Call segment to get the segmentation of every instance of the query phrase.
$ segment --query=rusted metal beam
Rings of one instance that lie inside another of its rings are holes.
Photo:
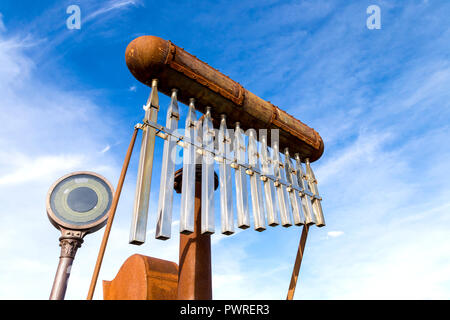
[[[195,98],[197,110],[205,113],[206,107],[211,106],[214,111],[213,116],[214,120],[220,123],[220,114],[226,114],[229,126],[239,122],[242,129],[279,129],[279,146],[281,151],[287,147],[294,153],[298,153],[304,158],[309,158],[311,162],[319,159],[324,150],[323,140],[316,131],[269,102],[262,99],[244,88],[238,83],[171,42],[155,36],[143,36],[133,40],[126,49],[126,62],[129,69],[136,78],[143,83],[150,86],[152,79],[158,78],[159,82],[159,90],[170,97],[172,88],[179,89],[178,100],[188,105],[190,98]],[[269,132],[268,141],[272,139]]]
[[[299,272],[303,257],[306,242],[309,229],[309,227],[306,223],[303,228],[297,253],[292,275],[286,300],[292,300],[294,296],[295,291],[298,279]]]
[[[87,300],[92,300],[101,266],[106,248],[112,226],[117,207],[125,178],[134,146],[136,140],[138,129],[139,128],[135,127],[128,149],[125,158],[115,194],[114,194],[112,203],[103,237],[101,245],[99,251],[96,263],[92,277],[87,297]]]

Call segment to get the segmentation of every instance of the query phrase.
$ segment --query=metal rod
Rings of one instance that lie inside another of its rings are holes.
[[[242,229],[246,229],[250,227],[250,220],[248,210],[248,202],[247,179],[247,175],[243,166],[237,165],[237,163],[245,163],[245,147],[243,134],[238,121],[236,124],[234,136],[234,152],[235,160],[232,164],[234,165],[235,173],[236,204],[238,223],[238,227]]]
[[[201,219],[202,223],[202,234],[211,234],[215,232],[214,217],[214,154],[213,156],[214,148],[214,132],[211,115],[211,108],[207,107],[204,119],[203,120],[203,130],[202,134],[203,138],[203,147],[205,150],[202,159],[202,215]]]
[[[220,176],[219,180],[220,190],[221,216],[221,221],[222,233],[226,235],[230,235],[234,233],[234,221],[232,199],[232,191],[231,170],[229,161],[225,160],[219,163],[219,172]],[[231,142],[230,136],[226,124],[226,116],[222,114],[218,137],[218,141],[219,151],[222,156],[229,156],[231,152],[230,148]]]
[[[281,222],[283,227],[287,227],[292,226],[291,211],[289,204],[289,200],[286,185],[287,184],[284,170],[280,169],[284,166],[283,165],[280,160],[280,155],[279,151],[278,142],[275,141],[272,146],[273,150],[273,160],[274,174],[277,179],[276,187],[279,206],[280,212]],[[278,183],[281,181],[284,183],[282,184]]]
[[[291,300],[293,299],[297,283],[300,269],[304,253],[305,246],[309,229],[309,225],[304,225],[302,231],[298,249],[290,283],[288,292],[286,300]]]
[[[183,234],[189,234],[194,232],[194,210],[195,188],[196,154],[195,145],[191,143],[187,143],[184,147],[183,154],[183,173],[180,210],[180,232]],[[197,139],[196,119],[194,99],[190,99],[188,115],[187,116],[185,126],[185,134],[187,139],[193,142]]]
[[[87,300],[92,300],[98,278],[104,255],[112,226],[123,185],[136,139],[138,130],[136,125],[133,133],[125,158],[120,176],[118,182],[113,198],[109,214],[108,215],[108,219],[100,247],[96,263],[92,277],[87,297]]]
[[[156,239],[164,240],[169,239],[171,235],[172,216],[173,198],[173,188],[167,186],[174,185],[175,157],[174,151],[176,151],[176,141],[173,136],[168,136],[164,143],[163,156],[161,172],[160,186],[158,208],[158,214],[155,235]],[[173,88],[172,92],[171,101],[168,110],[166,120],[166,125],[169,130],[176,130],[178,127],[179,113],[177,101],[177,90]]]
[[[255,231],[263,231],[266,229],[265,212],[263,200],[262,196],[261,179],[261,175],[255,170],[259,170],[259,164],[257,148],[256,141],[256,133],[254,129],[249,130],[248,149],[248,160],[251,167],[250,172],[249,170],[250,176],[251,194],[253,214],[254,225]]]
[[[293,220],[295,225],[303,225],[305,221],[304,219],[304,215],[301,202],[300,194],[293,188],[298,188],[298,182],[293,164],[292,164],[288,148],[285,148],[285,167],[286,175],[288,183],[290,183],[292,187],[288,188],[290,200],[292,208]]]
[[[308,184],[305,180],[306,180],[306,176],[303,171],[301,159],[298,153],[295,154],[296,166],[296,172],[299,185],[305,191],[301,193],[302,206],[305,217],[305,224],[310,225],[316,223],[315,216],[312,207],[311,200],[310,196],[305,193],[307,192],[311,194]]]
[[[136,191],[130,235],[129,244],[141,245],[145,242],[147,225],[148,212],[151,184],[153,161],[156,133],[155,129],[150,126],[144,126],[143,129],[142,143],[140,153]],[[152,82],[152,89],[146,105],[144,106],[145,114],[144,123],[149,121],[156,122],[159,106],[157,87],[158,80],[154,79]]]
[[[63,235],[60,239],[61,252],[57,269],[49,300],[64,300],[68,282],[70,276],[72,264],[76,254],[77,250],[82,245],[83,241],[82,237],[73,236],[67,235]]]
[[[314,173],[311,167],[310,162],[308,158],[305,159],[306,171],[306,175],[310,189],[315,196],[319,196],[319,193],[317,185],[317,181],[315,177]],[[325,222],[322,208],[320,199],[314,197],[313,199],[312,197],[312,206],[315,216],[316,220],[316,224],[319,228],[325,226]]]
[[[267,222],[269,226],[275,226],[279,225],[278,212],[276,204],[275,193],[274,181],[266,177],[269,176],[274,175],[273,169],[274,171],[272,160],[269,153],[267,142],[267,135],[263,134],[260,137],[260,141],[261,143],[260,148],[262,176],[264,189],[264,195],[266,208],[267,218]]]
[[[175,137],[177,140],[177,144],[184,148],[190,145],[194,146],[200,159],[205,150],[202,145],[201,138],[193,140],[174,131],[174,132],[154,122],[146,122],[146,126],[150,126],[156,129],[156,135],[161,138],[165,139],[169,136]],[[248,162],[242,161],[243,162],[238,161],[234,158],[229,157],[225,157],[224,161],[225,160],[230,162],[233,168],[240,167],[244,169],[247,175],[251,175],[255,172],[262,176],[261,170],[255,167],[252,168]],[[309,190],[304,190],[301,188],[292,186],[284,181],[280,181],[272,175],[268,175],[263,178],[265,179],[269,179],[275,182],[295,189],[299,192],[307,195],[312,198],[315,198],[321,200],[321,197],[317,195],[313,195]],[[215,150],[209,149],[211,154],[222,161],[223,157],[219,155],[218,150],[214,149]]]

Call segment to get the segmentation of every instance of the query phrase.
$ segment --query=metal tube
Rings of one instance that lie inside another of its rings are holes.
[[[255,231],[263,231],[266,229],[265,212],[263,200],[262,196],[261,183],[261,177],[258,173],[253,171],[249,171],[250,177],[251,193],[254,225]],[[257,148],[256,141],[256,134],[255,130],[251,129],[249,130],[248,149],[248,159],[249,165],[259,171],[259,165]]]
[[[182,191],[180,209],[180,232],[183,234],[191,234],[194,230],[194,210],[195,188],[196,153],[194,145],[188,143],[184,146],[183,155],[183,168]],[[185,138],[195,143],[197,138],[196,119],[194,99],[190,99],[188,115],[186,119],[185,130]]]
[[[265,176],[269,176],[274,174],[273,169],[273,164],[270,157],[267,143],[267,135],[260,134],[260,140],[261,144],[260,148],[262,176],[263,179],[264,193],[267,217],[267,222],[269,226],[275,226],[279,225],[278,213],[276,204],[275,193],[275,189],[273,180],[265,178]]]
[[[77,250],[83,242],[83,238],[74,236],[69,236],[65,235],[65,236],[60,237],[61,254],[60,255],[59,262],[49,300],[64,300],[65,295],[69,278],[70,277],[71,269]]]
[[[315,196],[319,196],[319,193],[317,185],[317,181],[314,174],[310,164],[310,162],[308,158],[305,159],[306,171],[306,175],[308,180],[308,184],[310,188],[310,189]],[[314,197],[312,200],[312,207],[315,215],[316,221],[316,226],[321,227],[325,226],[325,222],[322,208],[320,200]]]
[[[163,157],[162,163],[160,185],[158,209],[158,215],[155,234],[156,239],[165,240],[170,239],[171,233],[172,217],[173,195],[173,188],[171,187],[174,183],[175,159],[176,141],[170,134],[164,142]],[[166,127],[170,130],[176,130],[178,127],[179,113],[177,101],[177,89],[173,89],[171,99],[166,118]]]
[[[211,234],[215,232],[214,217],[214,135],[215,133],[213,127],[211,115],[211,108],[207,107],[203,122],[203,133],[202,131],[204,153],[202,159],[202,215],[201,219],[202,223],[202,228],[201,230],[202,234]]]
[[[136,139],[138,130],[137,125],[134,130],[125,158],[120,176],[118,181],[117,188],[114,194],[112,202],[110,211],[108,214],[108,219],[100,247],[96,263],[90,285],[88,293],[87,300],[92,300],[103,259],[115,215],[126,174]]]
[[[230,235],[234,233],[234,221],[232,199],[232,191],[231,170],[229,161],[223,158],[223,161],[219,163],[219,173],[220,175],[219,180],[220,192],[221,214],[221,221],[222,233],[226,235]],[[222,114],[218,137],[219,154],[225,157],[229,157],[231,153],[230,147],[231,141],[229,133],[226,124],[226,116]]]
[[[297,153],[295,154],[296,166],[296,173],[299,185],[305,192],[301,193],[301,197],[303,210],[305,217],[305,224],[310,225],[316,223],[315,216],[313,211],[310,196],[306,193],[310,193],[308,183],[305,182],[306,177],[303,171],[300,155]]]
[[[283,165],[280,160],[280,156],[278,144],[275,140],[272,146],[273,150],[273,162],[274,174],[278,181],[284,183],[284,184],[277,183],[276,186],[278,200],[280,212],[281,222],[283,227],[287,227],[292,226],[291,211],[289,204],[288,193],[285,184],[287,184],[284,170],[281,169]]]
[[[301,200],[299,192],[294,189],[299,187],[297,179],[295,175],[295,170],[291,161],[289,152],[288,148],[285,148],[285,169],[288,183],[289,183],[295,188],[290,188],[289,193],[292,209],[293,216],[293,220],[295,225],[303,225],[305,221],[304,218],[304,214],[302,208]]]
[[[247,174],[245,173],[245,169],[241,166],[235,166],[235,178],[236,200],[237,217],[238,223],[238,227],[242,229],[246,229],[250,227],[250,220],[248,210],[248,202],[247,179]],[[235,163],[245,163],[245,147],[243,134],[238,121],[236,124],[234,136],[234,147]]]
[[[147,103],[144,107],[145,113],[142,142],[140,154],[136,192],[132,220],[129,244],[141,245],[145,242],[149,203],[154,151],[156,132],[154,128],[145,125],[145,122],[151,121],[156,122],[159,108],[159,104],[157,88],[158,80],[154,79],[152,82],[152,90],[148,99]]]

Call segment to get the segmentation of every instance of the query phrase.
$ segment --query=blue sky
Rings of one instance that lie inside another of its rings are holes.
[[[450,298],[450,165],[450,89],[450,3],[444,0],[382,1],[220,1],[172,2],[127,0],[105,1],[4,1],[0,5],[0,204],[0,285],[0,298],[48,299],[59,254],[58,231],[51,226],[45,214],[45,194],[54,180],[71,171],[86,170],[99,172],[116,185],[133,126],[141,120],[149,89],[135,80],[125,65],[124,54],[127,44],[136,37],[148,34],[170,40],[226,74],[260,97],[271,101],[318,131],[325,141],[325,154],[313,165],[319,183],[327,227],[311,229],[295,299],[389,299]],[[229,237],[213,235],[213,263],[214,299],[285,299],[301,229],[277,227],[259,234],[250,229]],[[155,211],[150,212],[148,241],[141,247],[127,245],[139,154],[135,151],[120,202],[99,280],[112,280],[125,258],[136,252],[177,262],[179,238],[174,224],[173,239],[163,242],[154,239]],[[102,232],[85,237],[74,265],[66,298],[85,299]],[[66,8],[73,4],[81,6],[82,30],[68,30]],[[381,30],[368,30],[366,8],[373,3],[381,8]],[[151,207],[157,206],[159,177],[155,174],[152,183]],[[169,99],[160,95],[161,110],[159,119],[162,124]],[[179,198],[175,198],[174,216],[177,221]],[[161,156],[163,144],[159,140],[156,157]],[[95,298],[102,298],[100,281]],[[159,172],[156,160],[154,173]]]

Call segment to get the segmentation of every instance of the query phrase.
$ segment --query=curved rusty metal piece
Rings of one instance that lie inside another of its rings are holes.
[[[124,262],[116,276],[112,281],[107,281],[103,280],[103,296],[104,300],[177,300],[178,267],[176,263],[142,255],[134,254]]]
[[[279,129],[279,140],[281,150],[287,146],[293,153],[298,153],[304,158],[309,158],[311,162],[320,158],[324,150],[324,144],[322,139],[316,131],[271,103],[260,98],[244,88],[238,83],[171,42],[155,36],[142,36],[133,40],[128,46],[125,53],[127,66],[132,74],[141,82],[150,86],[152,79],[157,78],[159,82],[159,90],[170,97],[172,88],[179,89],[178,100],[188,105],[190,98],[195,98],[197,109],[204,113],[207,106],[212,106],[213,119],[220,123],[220,114],[226,114],[230,126],[239,121],[242,129]]]

